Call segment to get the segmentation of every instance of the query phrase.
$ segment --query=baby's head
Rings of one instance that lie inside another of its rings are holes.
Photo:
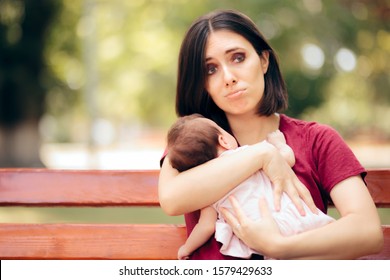
[[[184,171],[191,168],[204,163],[219,156],[219,154],[225,150],[237,148],[237,142],[232,135],[229,134],[221,128],[214,122],[206,118],[199,114],[192,114],[192,115],[181,117],[172,126],[168,133],[168,155],[171,165],[180,172]]]

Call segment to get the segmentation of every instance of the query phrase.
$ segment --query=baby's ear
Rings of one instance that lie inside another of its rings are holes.
[[[218,137],[218,139],[219,145],[226,149],[231,149],[231,147],[229,143],[228,142],[222,134],[221,133]]]

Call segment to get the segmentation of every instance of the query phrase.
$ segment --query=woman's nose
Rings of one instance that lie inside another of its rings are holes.
[[[237,83],[236,79],[232,79],[229,84],[229,82],[227,82],[226,81],[225,86],[228,87]]]
[[[225,86],[228,87],[233,85],[237,83],[237,79],[233,72],[227,67],[224,67],[223,71],[224,71]]]

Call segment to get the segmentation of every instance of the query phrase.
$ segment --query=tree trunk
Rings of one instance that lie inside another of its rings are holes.
[[[45,167],[40,158],[40,150],[41,140],[38,127],[38,121],[26,121],[18,124],[18,125],[11,127],[0,126],[0,167]]]

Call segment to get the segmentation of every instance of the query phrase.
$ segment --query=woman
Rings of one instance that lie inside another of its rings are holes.
[[[340,219],[324,227],[289,237],[281,235],[264,202],[260,204],[262,213],[267,213],[261,221],[252,221],[243,215],[239,206],[232,200],[236,206],[234,213],[224,212],[225,218],[234,229],[235,234],[250,247],[273,258],[282,259],[350,259],[377,252],[382,248],[383,236],[375,206],[364,183],[365,170],[338,134],[327,126],[293,119],[278,113],[287,108],[287,94],[275,53],[250,19],[241,13],[233,11],[216,11],[199,18],[190,27],[183,41],[179,56],[179,62],[176,107],[179,116],[199,113],[213,120],[227,131],[233,134],[240,145],[250,145],[248,149],[222,158],[218,158],[184,172],[180,173],[171,166],[168,159],[163,161],[159,182],[159,197],[162,208],[170,215],[185,215],[187,227],[190,233],[199,218],[199,210],[215,202],[257,170],[262,169],[275,185],[275,208],[279,209],[281,191],[287,192],[301,214],[305,214],[298,198],[302,198],[315,213],[315,205],[326,213],[328,200],[332,200],[340,215]],[[296,164],[292,170],[273,146],[263,142],[267,135],[278,129],[285,135],[287,143],[295,152]],[[192,259],[225,259],[219,252],[220,245],[212,238],[192,255]]]

